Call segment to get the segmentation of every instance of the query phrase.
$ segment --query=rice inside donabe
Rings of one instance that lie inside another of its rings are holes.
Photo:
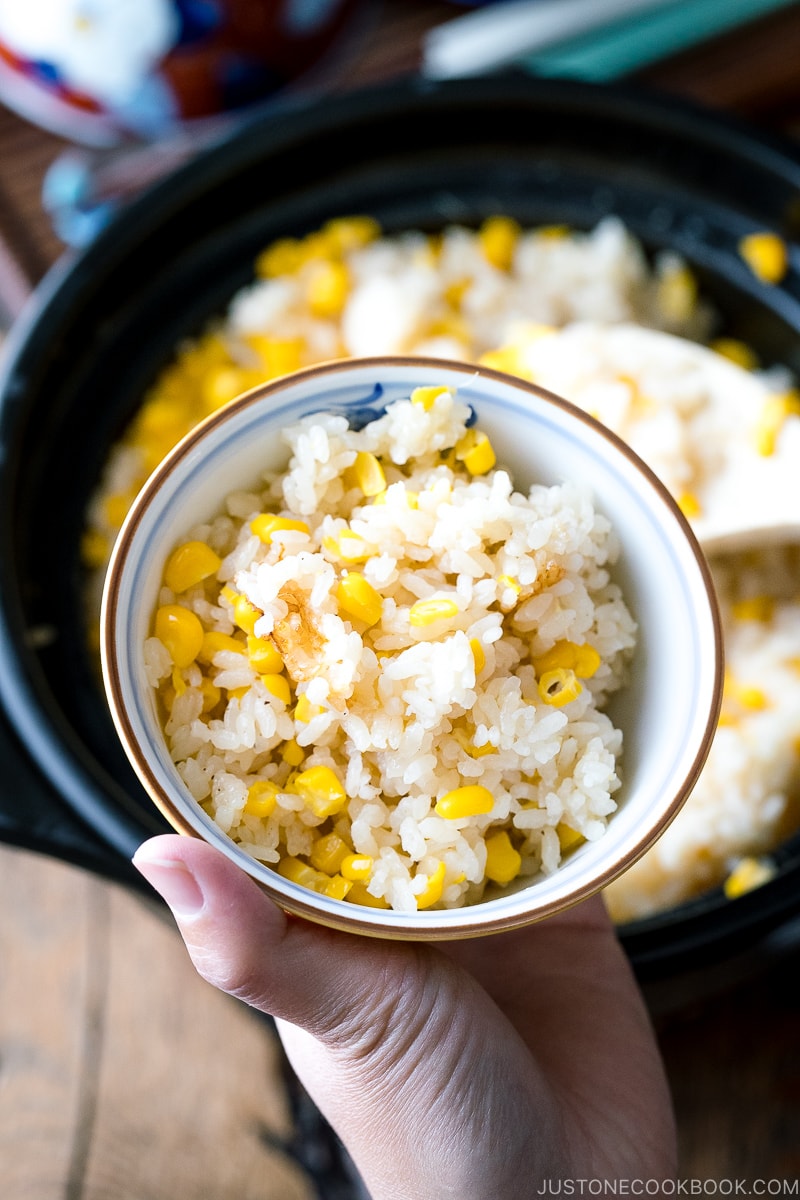
[[[224,514],[186,535],[211,547],[221,560],[217,572],[178,595],[164,586],[158,604],[190,608],[203,625],[204,647],[189,665],[178,669],[166,644],[154,636],[145,645],[150,678],[163,700],[168,743],[186,786],[225,832],[247,852],[299,882],[341,899],[405,910],[476,902],[488,884],[555,871],[566,848],[601,837],[614,808],[622,737],[601,706],[622,683],[635,640],[635,624],[609,571],[620,549],[609,523],[584,489],[570,482],[517,492],[507,471],[494,465],[491,445],[471,426],[472,411],[447,389],[419,389],[357,432],[339,414],[309,416],[283,432],[292,456],[285,474],[267,478],[264,490],[228,496]],[[283,661],[265,674],[256,652],[266,641]],[[252,635],[237,627],[243,610],[251,614]]]

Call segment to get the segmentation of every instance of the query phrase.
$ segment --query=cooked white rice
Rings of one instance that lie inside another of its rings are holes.
[[[704,347],[661,333],[626,325],[610,328],[582,323],[516,344],[519,374],[565,396],[598,417],[639,452],[685,507],[698,534],[717,527],[720,517],[745,523],[756,514],[790,506],[800,466],[800,421],[792,403],[780,407],[788,383],[784,371],[762,375],[745,370]],[[739,890],[737,870],[741,861],[765,856],[800,823],[800,569],[792,551],[767,548],[761,552],[714,557],[711,564],[723,616],[726,669],[723,716],[699,783],[677,818],[643,859],[605,890],[609,908],[618,922],[647,916],[680,903],[732,877],[733,891]],[[763,882],[770,874],[768,868],[746,874]]]
[[[369,222],[356,218],[336,223],[298,243],[281,242],[267,249],[257,265],[257,279],[234,296],[226,314],[199,337],[177,348],[176,358],[144,398],[141,413],[111,453],[102,480],[88,512],[84,556],[92,571],[90,606],[97,613],[106,563],[124,515],[152,469],[184,433],[216,407],[255,384],[297,368],[329,359],[367,354],[418,354],[473,362],[539,327],[560,327],[575,322],[634,323],[701,340],[708,335],[714,319],[681,259],[664,252],[650,266],[641,247],[618,220],[608,217],[587,233],[552,227],[518,232],[510,266],[497,265],[497,221],[478,231],[454,226],[436,236],[414,233],[380,238]],[[320,293],[320,279],[333,294]]]
[[[400,400],[358,433],[348,429],[345,417],[324,415],[307,418],[284,432],[292,456],[287,471],[256,494],[232,494],[218,519],[186,534],[211,546],[223,558],[216,575],[178,595],[164,587],[158,603],[188,606],[208,631],[235,634],[235,596],[243,595],[259,612],[253,633],[278,645],[292,692],[288,702],[273,692],[248,658],[246,643],[213,654],[206,676],[223,694],[218,704],[205,714],[200,664],[178,671],[158,637],[147,642],[148,668],[166,706],[165,727],[174,760],[190,791],[226,833],[254,857],[319,890],[342,887],[340,874],[315,870],[321,837],[336,834],[348,852],[369,857],[367,896],[357,887],[347,897],[403,911],[476,902],[487,884],[557,870],[564,845],[600,838],[614,809],[622,736],[602,710],[605,699],[620,686],[634,643],[635,625],[609,572],[619,549],[610,526],[581,487],[534,485],[524,497],[502,468],[470,474],[459,458],[471,410],[446,390],[430,406]],[[341,805],[330,815],[307,801],[302,784],[316,768],[328,768],[343,789]],[[490,797],[491,811],[453,817],[442,815],[442,798],[477,785]],[[341,600],[341,580],[363,579],[381,614],[366,624]],[[373,455],[385,472],[386,489],[370,499],[352,476],[357,453]],[[275,532],[265,545],[250,524],[263,511],[301,521],[307,528]],[[273,811],[259,817],[247,801],[256,780],[275,784]],[[362,539],[357,568],[343,556],[342,534]],[[428,620],[418,602],[443,601],[442,615]]]
[[[206,334],[185,346],[145,400],[140,418],[113,452],[88,518],[87,559],[94,568],[92,612],[96,612],[108,552],[125,511],[150,470],[178,437],[227,396],[293,367],[356,353],[422,353],[485,361],[559,392],[591,411],[633,445],[669,486],[700,533],[714,511],[738,511],[793,489],[793,474],[800,465],[800,407],[785,372],[738,368],[718,353],[693,344],[710,338],[716,322],[684,263],[672,253],[661,254],[651,263],[622,223],[610,217],[586,233],[557,228],[518,231],[489,222],[481,231],[452,228],[433,238],[414,232],[401,237],[359,236],[359,221],[338,227],[339,250],[333,255],[330,229],[300,243],[269,248],[254,280]],[[797,798],[800,733],[800,655],[790,633],[798,619],[800,576],[788,559],[767,555],[712,563],[723,604],[730,679],[753,681],[756,659],[739,660],[740,634],[752,654],[756,641],[780,686],[766,688],[764,707],[746,708],[741,698],[757,692],[739,689],[736,705],[726,699],[726,720],[696,790],[665,837],[607,893],[618,920],[658,911],[723,880],[739,861],[762,855],[800,823]],[[312,303],[313,288],[334,260],[345,267],[341,308]],[[759,620],[739,617],[738,590],[746,583],[768,601],[780,593],[780,604],[761,603]],[[730,343],[723,348],[747,359],[748,348]],[[666,340],[644,327],[681,336]]]
[[[614,920],[624,922],[667,909],[730,879],[734,895],[751,878],[762,882],[771,875],[769,853],[800,824],[800,560],[796,549],[776,548],[714,560],[712,565],[722,610],[726,657],[726,675],[722,714],[705,768],[684,809],[645,856],[605,891]]]

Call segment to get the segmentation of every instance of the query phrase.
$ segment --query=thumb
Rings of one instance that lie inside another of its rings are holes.
[[[165,834],[143,844],[134,855],[133,864],[170,906],[197,972],[212,985],[277,1018],[299,1026],[322,1041],[342,1046],[352,1034],[360,1002],[369,994],[374,1004],[376,979],[384,979],[384,990],[391,993],[398,969],[392,967],[392,949],[404,950],[379,941],[336,932],[286,915],[251,878],[216,849],[197,839]]]
[[[197,971],[213,985],[276,1017],[289,1056],[304,1085],[344,1141],[374,1195],[429,1195],[419,1184],[420,1178],[433,1180],[430,1195],[473,1195],[470,1189],[489,1165],[481,1146],[505,1144],[519,1106],[537,1111],[542,1134],[554,1120],[552,1094],[519,1035],[497,1010],[492,1000],[470,975],[434,946],[359,937],[287,917],[255,882],[217,850],[198,840],[166,834],[142,845],[133,863],[170,905]],[[504,1160],[510,1173],[531,1160],[531,1146],[526,1136],[519,1160],[506,1145]],[[437,1181],[445,1168],[455,1190],[442,1192]],[[540,1152],[556,1139],[544,1136]]]

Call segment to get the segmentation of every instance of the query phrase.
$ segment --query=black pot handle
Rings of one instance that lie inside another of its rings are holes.
[[[0,707],[0,842],[40,853],[83,868],[108,879],[145,892],[149,891],[140,876],[125,857],[93,831],[59,796],[33,763],[11,729],[5,714]]]

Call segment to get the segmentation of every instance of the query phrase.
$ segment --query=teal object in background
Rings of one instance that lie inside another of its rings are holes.
[[[636,17],[627,17],[608,26],[521,58],[520,64],[538,75],[569,77],[602,82],[616,79],[779,9],[795,4],[798,0],[680,0]]]

